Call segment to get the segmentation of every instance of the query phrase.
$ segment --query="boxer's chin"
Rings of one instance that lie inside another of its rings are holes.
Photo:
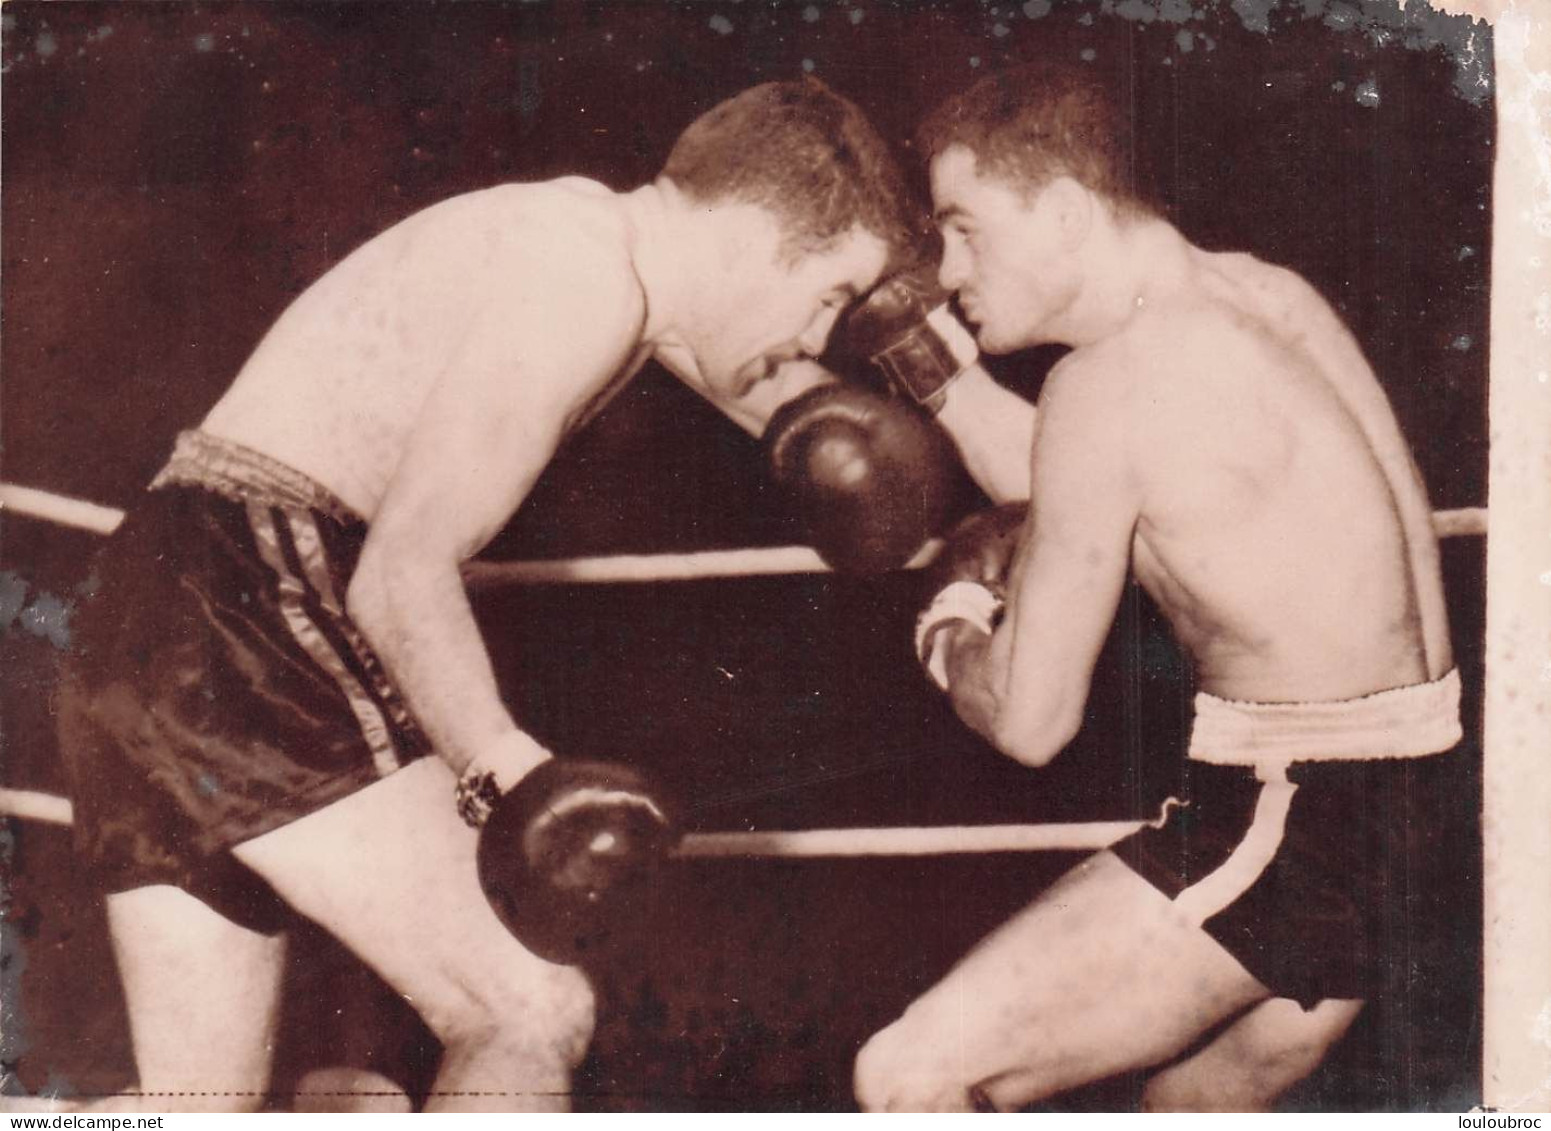
[[[976,343],[980,349],[988,353],[994,353],[1005,352],[1008,347],[994,325],[981,322],[971,323]]]
[[[976,344],[987,354],[1005,354],[1039,344],[1041,340],[1035,335],[1017,332],[1012,328],[999,325],[993,321],[979,323],[974,326]]]
[[[959,300],[959,311],[964,323],[981,349],[988,350],[992,348],[991,343],[996,340],[995,327],[986,322],[983,309],[977,304],[967,301],[961,296]]]

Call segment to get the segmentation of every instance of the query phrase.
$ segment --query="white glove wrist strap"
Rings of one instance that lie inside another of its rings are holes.
[[[988,635],[994,631],[995,623],[1005,603],[985,585],[967,580],[957,580],[940,590],[918,619],[915,636],[917,654],[933,682],[944,692],[949,688],[946,644],[939,630],[954,621],[962,621]]]

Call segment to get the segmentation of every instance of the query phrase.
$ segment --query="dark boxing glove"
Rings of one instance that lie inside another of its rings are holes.
[[[903,400],[840,383],[815,388],[782,406],[770,420],[763,439],[773,479],[808,531],[809,539],[827,563],[839,571],[863,574],[901,567],[942,527],[951,505],[957,456],[948,438],[927,416]]]
[[[949,384],[978,360],[979,352],[974,337],[957,318],[949,304],[952,295],[936,285],[936,264],[924,265],[881,282],[848,313],[842,331],[846,352],[865,357],[882,373],[895,391],[935,414],[945,402]]]
[[[477,858],[478,879],[489,903],[506,928],[533,953],[556,963],[574,964],[601,950],[647,916],[657,870],[680,836],[671,807],[637,770],[610,763],[551,759],[528,773],[509,791],[493,800],[478,841]]]
[[[946,536],[944,549],[928,570],[928,585],[933,597],[918,618],[915,636],[916,652],[928,676],[942,690],[948,690],[947,653],[941,629],[962,620],[988,634],[994,631],[1005,605],[1007,578],[1029,511],[1027,502],[1012,502],[981,511],[966,518]]]

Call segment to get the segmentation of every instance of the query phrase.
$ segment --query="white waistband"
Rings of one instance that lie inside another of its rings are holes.
[[[1459,716],[1460,680],[1455,668],[1436,681],[1388,690],[1350,700],[1327,702],[1262,703],[1227,700],[1202,692],[1194,697],[1195,716],[1189,751],[1190,759],[1217,764],[1255,766],[1303,761],[1369,760],[1418,757],[1450,749],[1463,738]]]

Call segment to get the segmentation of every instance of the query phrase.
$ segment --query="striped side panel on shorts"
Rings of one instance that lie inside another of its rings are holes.
[[[281,612],[292,635],[300,647],[339,687],[356,719],[379,775],[387,775],[402,765],[383,707],[349,668],[307,606],[310,594],[327,612],[343,614],[330,580],[320,537],[311,513],[249,503],[246,510],[260,555],[278,579]],[[292,569],[282,545],[283,534],[288,535],[305,578]],[[288,516],[284,533],[277,521],[277,512]]]
[[[1287,816],[1293,795],[1298,787],[1281,773],[1261,785],[1251,822],[1243,838],[1220,865],[1202,879],[1181,891],[1173,902],[1198,927],[1238,899],[1253,885],[1271,863],[1283,841]]]
[[[409,712],[400,695],[390,684],[380,661],[359,630],[346,616],[343,599],[334,583],[315,515],[312,511],[286,508],[285,512],[303,572],[325,611],[334,619],[329,623],[343,639],[361,671],[365,673],[375,693],[378,704],[397,725],[405,726],[411,723]]]

